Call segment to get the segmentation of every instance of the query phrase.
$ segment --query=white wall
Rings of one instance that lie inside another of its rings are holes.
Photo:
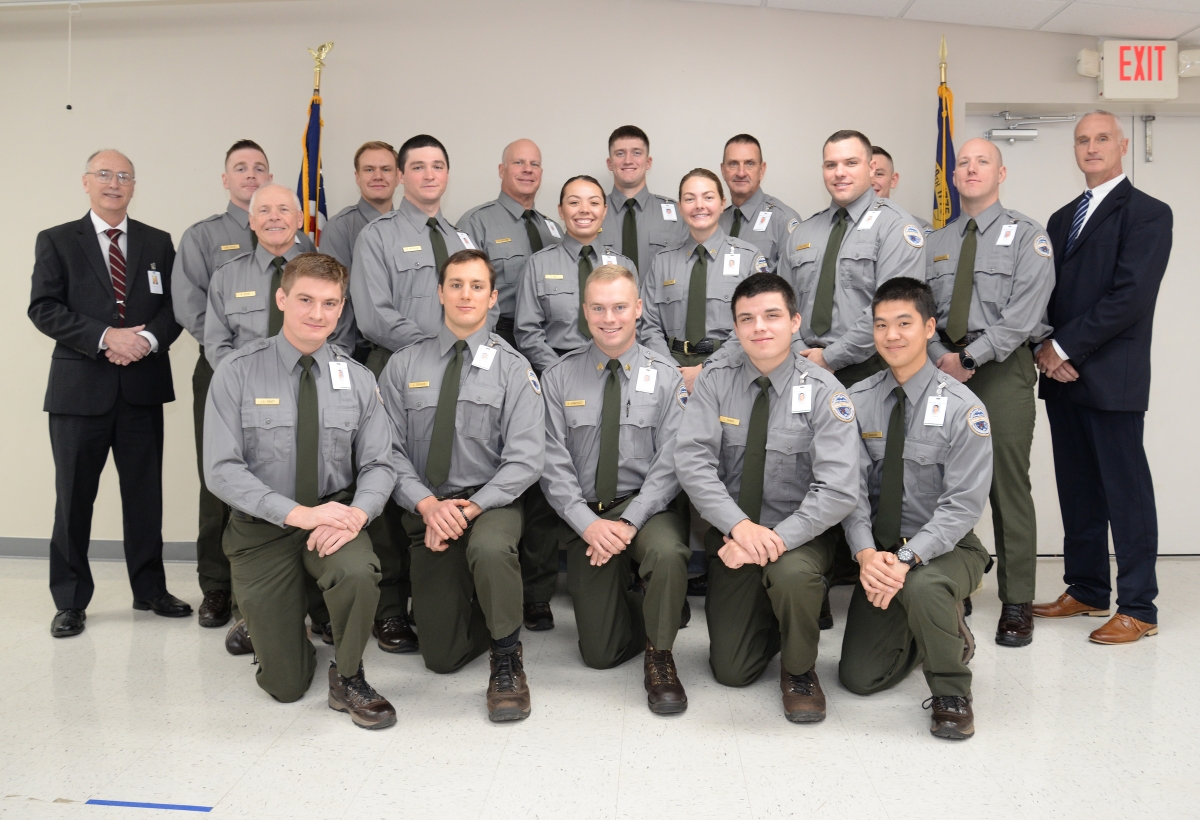
[[[453,218],[497,193],[496,166],[503,144],[526,135],[540,142],[547,171],[539,207],[552,212],[562,180],[581,172],[603,177],[606,135],[627,121],[643,126],[652,138],[651,189],[672,194],[682,173],[698,165],[716,169],[724,139],[743,130],[759,136],[770,169],[764,187],[807,215],[827,204],[819,170],[821,143],[836,128],[858,128],[894,153],[902,178],[897,198],[912,211],[930,216],[939,37],[947,35],[960,143],[993,123],[963,116],[965,103],[1005,99],[1085,110],[1096,105],[1095,82],[1074,75],[1074,55],[1093,38],[663,0],[446,0],[424,3],[360,0],[91,7],[75,20],[73,111],[66,111],[66,10],[0,10],[0,47],[7,75],[0,91],[0,147],[6,162],[0,220],[9,238],[5,276],[16,292],[0,309],[15,357],[3,412],[8,431],[0,490],[0,536],[48,537],[54,509],[53,473],[42,398],[52,342],[35,331],[25,316],[36,231],[84,215],[88,204],[78,184],[84,158],[98,147],[119,147],[135,160],[139,181],[131,215],[179,236],[189,224],[225,207],[219,177],[224,149],[237,138],[252,137],[266,147],[281,182],[295,180],[312,73],[307,47],[335,40],[323,81],[327,191],[332,211],[355,201],[350,161],[357,144],[383,138],[397,145],[413,133],[430,132],[447,143],[453,168],[444,210]],[[1185,465],[1196,461],[1196,435],[1182,418],[1195,403],[1195,388],[1167,384],[1188,362],[1181,306],[1200,290],[1183,272],[1198,250],[1193,238],[1185,255],[1180,241],[1160,306],[1154,406],[1149,418],[1152,459],[1162,504],[1164,547],[1186,533]],[[1010,170],[1003,201],[1042,221],[1082,188],[1069,149],[1070,126],[1049,126],[1040,141],[1005,148]],[[165,539],[194,539],[196,488],[189,389],[196,344],[185,334],[172,350],[178,400],[166,408]],[[1177,237],[1197,235],[1200,225],[1185,195],[1195,143],[1172,135],[1183,122],[1159,118],[1157,194],[1176,207]],[[1061,534],[1044,429],[1034,448],[1042,552],[1056,551]],[[120,538],[119,505],[111,467],[102,485],[93,537]],[[1200,102],[1200,81],[1183,81],[1182,94]]]

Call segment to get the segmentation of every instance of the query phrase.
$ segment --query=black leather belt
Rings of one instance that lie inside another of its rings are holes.
[[[435,496],[438,501],[461,499],[468,499],[478,492],[484,485],[477,486],[463,489],[456,493],[440,496]]]
[[[619,505],[634,496],[636,492],[615,498],[611,503],[606,505],[601,502],[585,502],[586,506],[594,513],[598,515]]]
[[[939,330],[938,333],[941,340],[946,346],[960,348],[965,347],[972,343],[984,335],[984,331],[968,331],[960,342],[955,342],[951,340],[945,331]]]
[[[716,348],[716,343],[709,338],[693,344],[686,340],[671,339],[671,350],[686,355],[698,354],[701,355],[708,355],[714,352]]]
[[[495,331],[512,333],[514,330],[514,319],[510,317],[500,316],[497,320]]]

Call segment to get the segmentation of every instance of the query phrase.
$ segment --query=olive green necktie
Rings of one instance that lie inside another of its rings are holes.
[[[969,219],[966,228],[966,234],[962,243],[954,283],[946,329],[946,333],[953,342],[958,343],[967,333],[974,277],[977,242],[977,225],[975,219]]]
[[[523,214],[523,218],[532,253],[542,250],[544,246],[538,229],[536,224],[537,216],[532,210],[525,210]]]
[[[463,353],[467,346],[466,340],[458,340],[454,346],[454,352],[445,369],[440,389],[425,471],[426,478],[433,488],[441,487],[447,480],[449,475],[454,439],[457,406],[463,362]]]
[[[607,366],[609,372],[604,390],[599,445],[599,458],[597,466],[595,484],[598,501],[605,507],[611,504],[617,492],[621,394],[619,376],[622,366],[618,359],[610,359]]]
[[[640,272],[641,266],[639,260],[636,215],[634,207],[636,200],[630,199],[626,201],[622,235],[622,254],[631,259]]]
[[[835,222],[827,241],[816,291],[810,326],[813,333],[819,336],[831,330],[838,253],[847,229],[849,216],[846,208],[839,208],[835,216]]]
[[[696,260],[692,268],[689,285],[685,332],[686,339],[694,345],[706,337],[707,274],[707,250],[703,243],[699,243],[695,249]]]
[[[448,257],[447,246],[446,248],[445,239],[435,217],[430,217],[426,223],[429,228],[430,241],[434,253],[436,270],[440,273]]]
[[[896,402],[891,412],[888,428],[882,471],[881,487],[876,518],[873,530],[876,541],[882,549],[889,550],[900,541],[904,474],[903,456],[906,431],[905,415],[906,395],[902,386],[897,386],[894,391]]]
[[[747,436],[744,454],[738,505],[753,523],[758,524],[760,520],[763,495],[767,438],[769,423],[770,401],[769,397],[770,379],[765,375],[754,380],[761,391],[754,401],[747,429]]]
[[[579,314],[578,319],[579,332],[587,339],[591,339],[592,335],[588,326],[584,298],[586,280],[593,270],[590,258],[592,251],[592,245],[586,245],[581,248],[578,265]]]
[[[733,223],[729,235],[732,237],[736,238],[740,236],[740,232],[743,222],[742,214],[739,207],[735,206],[734,211]]]
[[[282,312],[279,308],[277,303],[276,294],[281,286],[282,274],[286,261],[283,257],[275,257],[271,264],[274,269],[271,279],[270,291],[268,298],[269,307],[268,328],[267,337],[276,336],[282,328],[283,318]]]
[[[295,501],[302,506],[313,507],[317,505],[320,497],[318,473],[319,467],[319,412],[316,379],[312,371],[314,359],[311,355],[300,356],[299,362],[303,369],[300,376],[297,405],[295,495]]]

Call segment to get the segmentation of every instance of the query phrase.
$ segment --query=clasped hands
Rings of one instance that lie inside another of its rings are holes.
[[[107,349],[104,352],[107,359],[114,364],[124,366],[140,360],[151,352],[151,346],[149,341],[138,333],[146,328],[144,324],[128,328],[109,328],[104,335],[103,339]]]
[[[417,504],[416,511],[423,519],[425,526],[425,546],[433,552],[439,552],[447,549],[449,541],[457,539],[465,533],[471,522],[484,511],[479,505],[466,499],[447,499],[440,501],[434,496],[429,495]]]
[[[909,565],[899,561],[894,553],[867,548],[857,553],[856,558],[860,566],[859,577],[868,601],[876,607],[886,610],[891,601],[903,586],[906,577],[910,569]]]
[[[1035,362],[1039,371],[1048,377],[1062,383],[1071,383],[1079,378],[1078,372],[1070,362],[1061,358],[1051,340],[1047,339],[1042,344],[1035,356]]]
[[[762,566],[775,561],[786,552],[787,548],[782,539],[773,529],[761,526],[752,522],[748,519],[744,519],[734,525],[729,536],[724,536],[724,544],[718,552],[718,556],[729,569],[737,569],[747,564],[755,564]]]
[[[586,554],[592,566],[601,566],[613,557],[623,551],[630,544],[639,530],[624,521],[598,518],[585,529],[581,536],[587,544]]]
[[[284,524],[311,531],[306,545],[309,551],[316,550],[320,557],[325,557],[337,551],[342,546],[355,538],[368,521],[368,514],[361,509],[336,502],[328,502],[314,507],[296,506],[289,512]]]

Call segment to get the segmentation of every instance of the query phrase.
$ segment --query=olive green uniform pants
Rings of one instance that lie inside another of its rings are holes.
[[[491,640],[505,638],[518,630],[522,622],[522,581],[517,549],[522,529],[522,508],[519,500],[510,505],[485,511],[472,522],[463,536],[450,542],[445,550],[433,552],[424,545],[425,526],[421,516],[405,511],[402,522],[410,538],[413,610],[420,630],[420,648],[427,668],[440,674],[458,670],[488,649]]]
[[[586,554],[588,544],[565,523],[561,524],[568,559],[567,584],[572,598],[578,631],[581,656],[588,666],[599,669],[615,667],[644,652],[647,640],[656,649],[671,650],[680,625],[680,616],[687,593],[687,567],[690,554],[685,527],[676,510],[669,509],[651,517],[637,533],[628,547],[601,566],[592,566]],[[638,573],[646,582],[645,595],[630,589],[631,566],[635,562],[638,566]],[[600,514],[606,520],[619,520],[632,498]]]
[[[1030,482],[1030,463],[1036,416],[1035,397],[1036,372],[1030,347],[1018,347],[1004,362],[992,361],[979,366],[967,385],[984,404],[990,421],[993,452],[993,475],[989,498],[991,506],[998,573],[999,598],[1004,603],[1022,604],[1034,601],[1037,546],[1036,513]]]
[[[383,511],[367,528],[376,554],[379,558],[382,577],[379,586],[380,595],[376,619],[407,616],[407,603],[411,593],[409,539],[405,531],[403,520],[404,510],[389,498]],[[385,348],[373,346],[367,358],[366,365],[378,380],[392,353]]]
[[[280,702],[294,702],[306,693],[315,671],[316,655],[303,623],[307,606],[306,577],[315,579],[330,613],[338,672],[345,677],[356,675],[371,632],[373,617],[377,603],[380,574],[377,560],[365,531],[325,558],[306,548],[310,532],[293,527],[282,528],[234,510],[222,542],[230,562],[232,585],[254,646],[258,664],[256,683]]]
[[[523,600],[527,603],[548,603],[556,590],[559,571],[559,556],[560,534],[558,517],[544,496],[539,483],[534,482],[521,497],[520,502],[523,509],[524,530],[518,548],[523,584]]]
[[[820,632],[818,622],[825,587],[823,577],[831,567],[836,536],[835,529],[828,530],[807,543],[786,552],[777,560],[764,567],[749,563],[737,569],[729,569],[717,555],[724,539],[714,527],[706,534],[705,545],[709,561],[708,593],[705,605],[710,641],[710,665],[717,681],[727,686],[744,686],[756,681],[774,655],[782,650],[782,664],[789,673],[797,675],[807,673],[815,663]]]
[[[978,587],[990,558],[973,532],[969,532],[953,550],[911,570],[886,610],[870,604],[861,585],[855,586],[848,612],[839,667],[840,681],[853,693],[865,695],[887,689],[904,679],[919,663],[923,664],[925,677],[932,696],[966,696],[970,693],[972,674],[963,660],[964,638],[959,634],[957,605]]]

